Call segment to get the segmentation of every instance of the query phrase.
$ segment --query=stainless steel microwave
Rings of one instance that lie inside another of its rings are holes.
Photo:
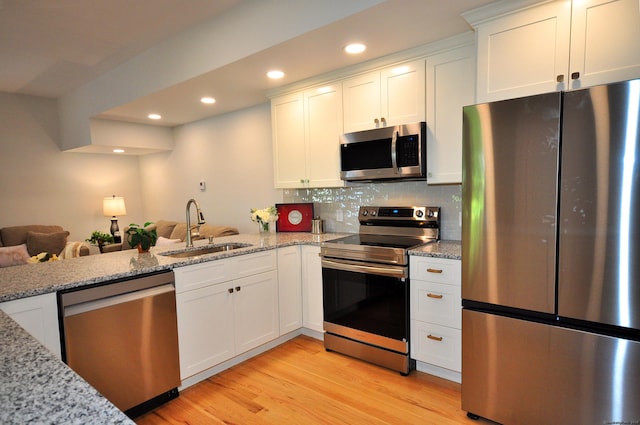
[[[344,134],[340,139],[341,179],[347,181],[404,180],[422,180],[426,178],[426,122],[419,122],[410,124],[393,126]]]

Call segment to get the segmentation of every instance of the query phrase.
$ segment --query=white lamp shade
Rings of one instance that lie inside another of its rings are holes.
[[[103,212],[104,216],[122,216],[126,215],[126,209],[124,199],[123,197],[118,197],[114,196],[112,197],[105,197],[103,203]]]

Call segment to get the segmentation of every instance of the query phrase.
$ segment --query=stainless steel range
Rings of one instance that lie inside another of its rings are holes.
[[[323,243],[321,249],[323,282],[324,338],[325,348],[361,359],[407,374],[414,368],[409,356],[409,292],[408,249],[438,240],[440,231],[440,207],[379,207],[369,206],[360,208],[359,215],[360,229],[358,234]]]

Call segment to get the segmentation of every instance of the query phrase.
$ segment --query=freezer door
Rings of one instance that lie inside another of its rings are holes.
[[[557,93],[541,95],[467,107],[463,110],[463,197],[464,201],[462,239],[462,295],[464,299],[546,313],[555,313],[555,279],[557,188],[561,94]]]
[[[571,92],[565,95],[561,184],[559,257],[559,316],[631,328],[640,329],[640,216],[640,80],[626,82]]]
[[[637,397],[640,392],[640,342],[621,339],[575,330],[463,309],[462,410],[505,424],[608,424],[637,422],[640,417],[640,404]]]

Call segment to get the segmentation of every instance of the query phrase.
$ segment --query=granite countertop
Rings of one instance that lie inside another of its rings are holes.
[[[58,359],[13,320],[0,310],[0,358],[2,362],[2,370],[0,374],[0,424],[26,423],[77,424],[91,423],[132,424],[131,420],[102,396],[90,385]],[[348,235],[337,233],[330,233],[318,235],[307,233],[272,233],[267,235],[245,234],[213,239],[213,245],[232,243],[250,244],[250,246],[228,251],[188,258],[172,258],[161,254],[185,248],[183,243],[152,248],[151,253],[139,255],[136,250],[130,250],[57,261],[4,268],[0,268],[0,302],[17,299],[154,272],[168,270],[183,266],[294,245],[319,245],[323,242]],[[442,241],[410,250],[410,254],[415,255],[460,259],[460,243],[455,241]],[[207,240],[194,241],[194,249],[209,245]]]
[[[246,254],[293,245],[320,245],[322,242],[347,235],[339,233],[314,234],[308,233],[271,233],[267,235],[253,234],[245,234],[215,238],[212,245],[219,245],[231,242],[251,245],[244,248],[187,258],[173,258],[160,254],[186,248],[184,243],[153,247],[150,253],[139,255],[136,250],[129,250],[56,261],[3,268],[0,268],[0,302],[8,301],[67,289],[155,272],[169,270],[178,267]],[[208,246],[208,240],[196,240],[193,248]]]
[[[7,425],[32,423],[45,424],[135,424],[130,419],[90,385],[57,358],[7,315],[0,310],[0,361],[1,365],[0,381],[0,423]]]
[[[416,248],[409,250],[409,255],[422,256],[457,260],[461,260],[461,241],[438,241],[438,242],[426,244]]]
[[[135,424],[131,420],[65,364],[56,357],[12,319],[0,309],[0,359],[2,366],[0,373],[0,424],[42,423],[53,424],[84,424],[88,423]],[[184,243],[152,248],[151,253],[139,255],[136,250],[130,250],[57,261],[4,268],[0,268],[0,302],[7,301],[123,278],[224,258],[293,245],[319,245],[324,241],[340,237],[345,234],[274,233],[264,236],[258,234],[238,235],[213,239],[213,245],[224,244],[232,242],[252,245],[245,248],[188,258],[175,258],[164,256],[159,253],[184,249]],[[208,240],[194,241],[194,249],[209,245]]]

